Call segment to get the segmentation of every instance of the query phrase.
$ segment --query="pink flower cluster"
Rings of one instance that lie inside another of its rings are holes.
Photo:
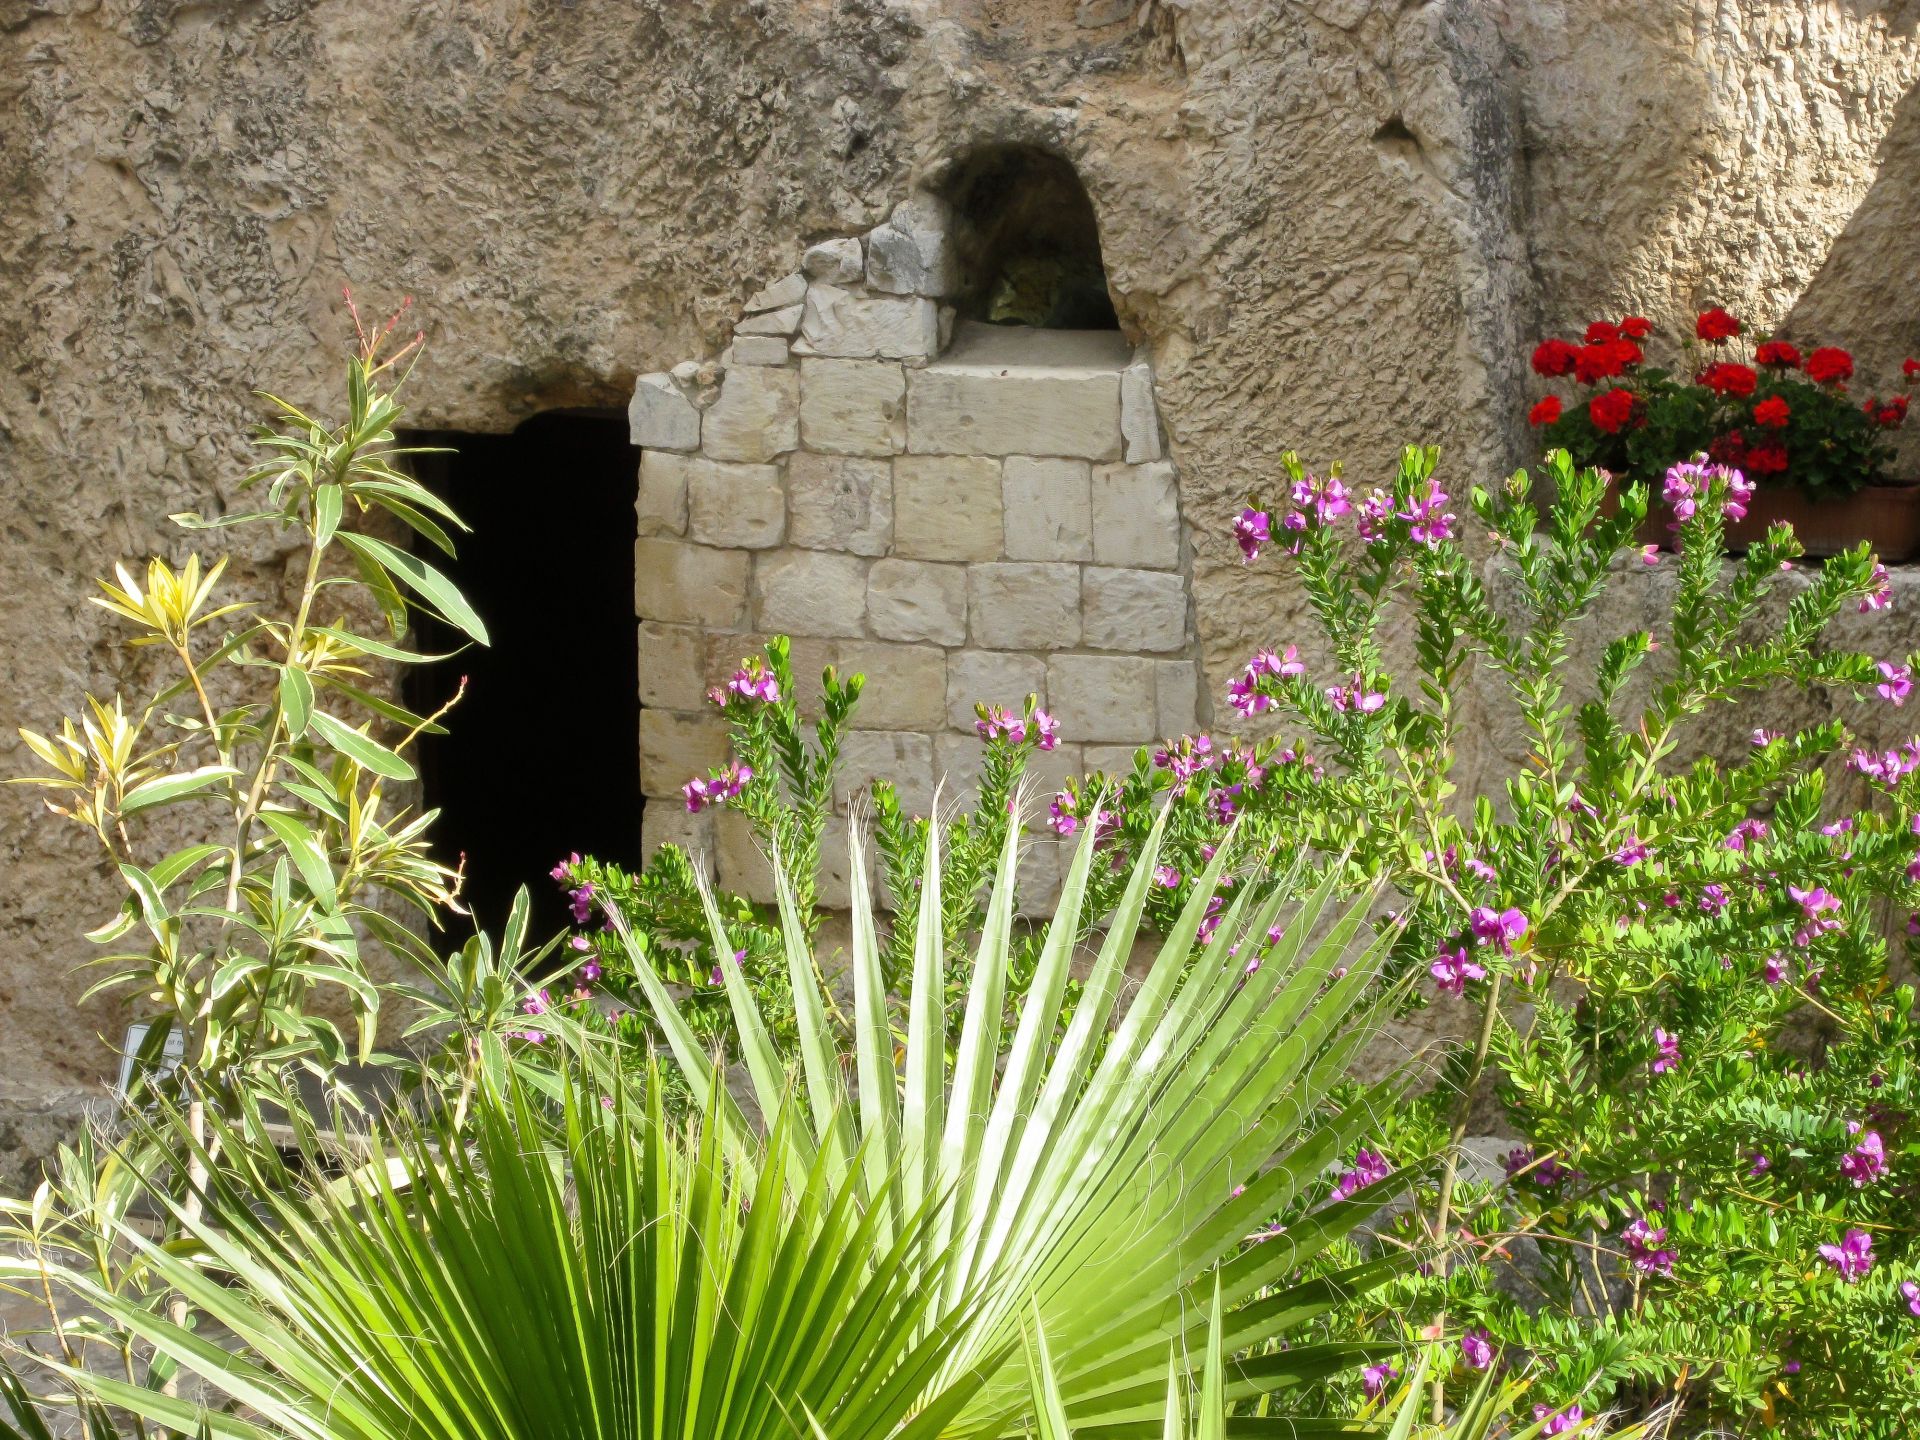
[[[1848,760],[1849,767],[1866,776],[1887,785],[1894,784],[1920,766],[1920,740],[1914,740],[1902,748],[1875,752],[1864,749],[1854,749]]]
[[[1336,713],[1374,713],[1384,706],[1387,698],[1384,691],[1372,691],[1367,688],[1364,677],[1356,673],[1347,684],[1328,687],[1324,692],[1327,701]]]
[[[1739,470],[1723,465],[1706,463],[1707,457],[1703,453],[1688,461],[1677,463],[1666,472],[1662,498],[1672,507],[1676,520],[1683,522],[1693,517],[1700,503],[1708,499],[1716,481],[1725,481],[1725,492],[1721,503],[1722,515],[1729,520],[1743,519],[1755,486]]]
[[[1842,926],[1842,920],[1834,913],[1841,909],[1841,901],[1818,885],[1806,890],[1789,883],[1788,891],[1793,900],[1802,907],[1803,921],[1794,934],[1794,943],[1801,948],[1807,947],[1813,940]]]
[[[1031,718],[1031,732],[1026,717],[998,705],[990,706],[983,703],[976,705],[976,731],[982,740],[989,741],[1004,739],[1015,745],[1025,744],[1031,735],[1038,749],[1049,752],[1057,746],[1060,728],[1057,720],[1045,709],[1035,709]]]
[[[1850,1181],[1855,1188],[1863,1188],[1872,1183],[1885,1173],[1886,1165],[1884,1142],[1877,1131],[1867,1129],[1862,1135],[1859,1122],[1849,1122],[1849,1133],[1861,1135],[1855,1148],[1842,1157],[1840,1164],[1842,1175]]]
[[[1289,645],[1280,656],[1269,650],[1256,653],[1239,676],[1232,681],[1229,688],[1229,703],[1243,715],[1250,717],[1273,708],[1277,703],[1275,697],[1260,688],[1265,677],[1283,678],[1302,675],[1305,667],[1298,657],[1297,647]]]
[[[1646,1216],[1640,1216],[1631,1222],[1622,1233],[1622,1240],[1631,1264],[1643,1274],[1670,1276],[1676,1255],[1673,1250],[1664,1246],[1667,1233],[1665,1226],[1653,1226]]]
[[[1333,1190],[1333,1199],[1345,1200],[1361,1189],[1385,1179],[1393,1172],[1383,1154],[1362,1146],[1356,1152],[1352,1166],[1340,1175]]]
[[[1271,517],[1269,513],[1249,506],[1243,509],[1232,525],[1234,537],[1243,554],[1243,563],[1250,564],[1258,558],[1261,548],[1271,540]]]
[[[688,813],[697,813],[710,805],[722,804],[737,797],[754,776],[753,768],[737,759],[731,759],[724,768],[706,777],[696,777],[681,787]]]
[[[1855,1284],[1870,1272],[1873,1264],[1872,1237],[1868,1232],[1857,1228],[1850,1228],[1845,1231],[1839,1244],[1823,1244],[1818,1247],[1819,1256],[1831,1266],[1846,1284]]]

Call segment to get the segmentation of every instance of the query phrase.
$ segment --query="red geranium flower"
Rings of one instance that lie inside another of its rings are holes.
[[[1570,342],[1557,338],[1552,338],[1541,343],[1533,353],[1531,363],[1535,372],[1546,377],[1560,377],[1572,373],[1575,367],[1577,350]]]
[[[1622,338],[1612,342],[1612,349],[1623,368],[1629,368],[1640,364],[1644,359],[1644,353],[1641,348],[1633,339]]]
[[[1778,428],[1786,425],[1790,417],[1790,408],[1783,397],[1776,395],[1762,400],[1754,407],[1753,416],[1754,421],[1763,426]]]
[[[1708,449],[1710,459],[1723,465],[1740,466],[1744,461],[1746,452],[1743,432],[1737,429],[1728,432],[1710,442]]]
[[[1580,383],[1590,384],[1619,375],[1623,368],[1623,362],[1613,341],[1599,344],[1590,344],[1577,349],[1575,359],[1575,377]]]
[[[1849,352],[1837,347],[1821,347],[1813,351],[1806,359],[1806,373],[1818,383],[1838,383],[1850,378],[1854,371],[1854,364]]]
[[[1637,340],[1645,339],[1650,333],[1651,327],[1649,320],[1639,316],[1627,316],[1620,321],[1618,328],[1622,335]]]
[[[1758,346],[1755,353],[1756,362],[1760,365],[1787,368],[1799,367],[1801,356],[1798,348],[1789,342],[1770,340]]]
[[[1773,443],[1753,447],[1747,452],[1743,467],[1753,475],[1777,474],[1786,471],[1788,464],[1787,452],[1783,446]]]
[[[1920,362],[1912,358],[1906,358],[1902,364],[1902,372],[1905,377],[1911,379],[1920,374]]]
[[[1741,323],[1723,308],[1713,307],[1700,313],[1696,321],[1696,335],[1700,340],[1714,344],[1721,344],[1741,333]]]
[[[1613,388],[1593,398],[1589,403],[1589,415],[1592,422],[1597,428],[1607,433],[1617,433],[1630,419],[1634,404],[1634,396],[1631,391],[1620,388]]]
[[[1538,402],[1529,411],[1528,419],[1531,426],[1537,427],[1556,423],[1562,416],[1562,403],[1558,397],[1549,395]]]
[[[1868,412],[1879,425],[1886,428],[1898,428],[1903,425],[1907,413],[1908,399],[1907,395],[1895,395],[1883,404],[1876,401],[1868,402],[1871,407]]]
[[[1601,320],[1592,322],[1587,326],[1583,337],[1586,343],[1590,345],[1610,342],[1619,338],[1621,332],[1614,324]]]
[[[1757,373],[1750,367],[1738,363],[1717,362],[1707,366],[1700,376],[1700,382],[1717,394],[1747,397],[1753,393],[1757,382]]]

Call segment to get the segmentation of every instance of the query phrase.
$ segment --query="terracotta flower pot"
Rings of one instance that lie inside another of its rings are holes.
[[[1789,522],[1810,557],[1829,557],[1867,540],[1883,563],[1900,563],[1920,555],[1920,484],[1870,485],[1850,494],[1814,496],[1793,486],[1757,486],[1744,518],[1727,526],[1726,541],[1730,552],[1743,553],[1749,544],[1762,538],[1775,521]],[[1639,534],[1642,542],[1672,548],[1672,511],[1655,492]]]

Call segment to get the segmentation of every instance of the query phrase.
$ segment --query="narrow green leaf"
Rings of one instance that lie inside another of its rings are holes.
[[[301,820],[285,812],[269,810],[261,813],[260,820],[282,844],[311,893],[330,912],[339,908],[335,877],[327,856],[317,840]]]
[[[283,664],[280,668],[278,688],[280,704],[289,740],[298,740],[305,734],[313,708],[314,692],[312,681],[306,671],[295,665]]]
[[[315,710],[311,716],[312,727],[335,749],[370,772],[387,778],[404,781],[415,779],[417,772],[408,761],[373,740],[362,731],[353,729],[323,711]]]
[[[353,532],[341,532],[340,540],[356,553],[388,574],[397,577],[431,604],[443,618],[482,644],[489,644],[487,628],[450,580],[442,573],[418,558],[383,541]]]
[[[168,774],[143,782],[125,793],[121,799],[120,814],[129,816],[157,806],[188,798],[214,788],[240,774],[234,767],[227,765],[209,765],[190,771]]]

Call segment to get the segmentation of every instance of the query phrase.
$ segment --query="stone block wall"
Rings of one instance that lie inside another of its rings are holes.
[[[724,885],[767,899],[770,880],[739,815],[684,812],[679,787],[726,757],[727,731],[704,694],[772,634],[790,635],[803,710],[812,709],[822,667],[865,673],[868,683],[843,749],[840,811],[827,844],[838,856],[850,797],[875,777],[892,781],[907,809],[925,813],[938,787],[964,801],[978,776],[975,702],[1018,707],[1031,692],[1061,720],[1063,744],[1034,763],[1035,782],[1050,789],[1085,770],[1129,768],[1137,746],[1196,728],[1202,703],[1186,541],[1174,468],[1164,454],[1150,367],[1116,331],[1049,330],[955,322],[943,215],[923,196],[869,235],[830,241],[807,250],[802,270],[768,285],[749,301],[720,357],[640,377],[628,412],[640,460],[635,608],[639,623],[645,847],[672,840],[710,859]],[[1030,862],[1028,903],[1050,903],[1060,864],[1056,845],[1039,843]],[[845,903],[830,877],[826,902]]]

